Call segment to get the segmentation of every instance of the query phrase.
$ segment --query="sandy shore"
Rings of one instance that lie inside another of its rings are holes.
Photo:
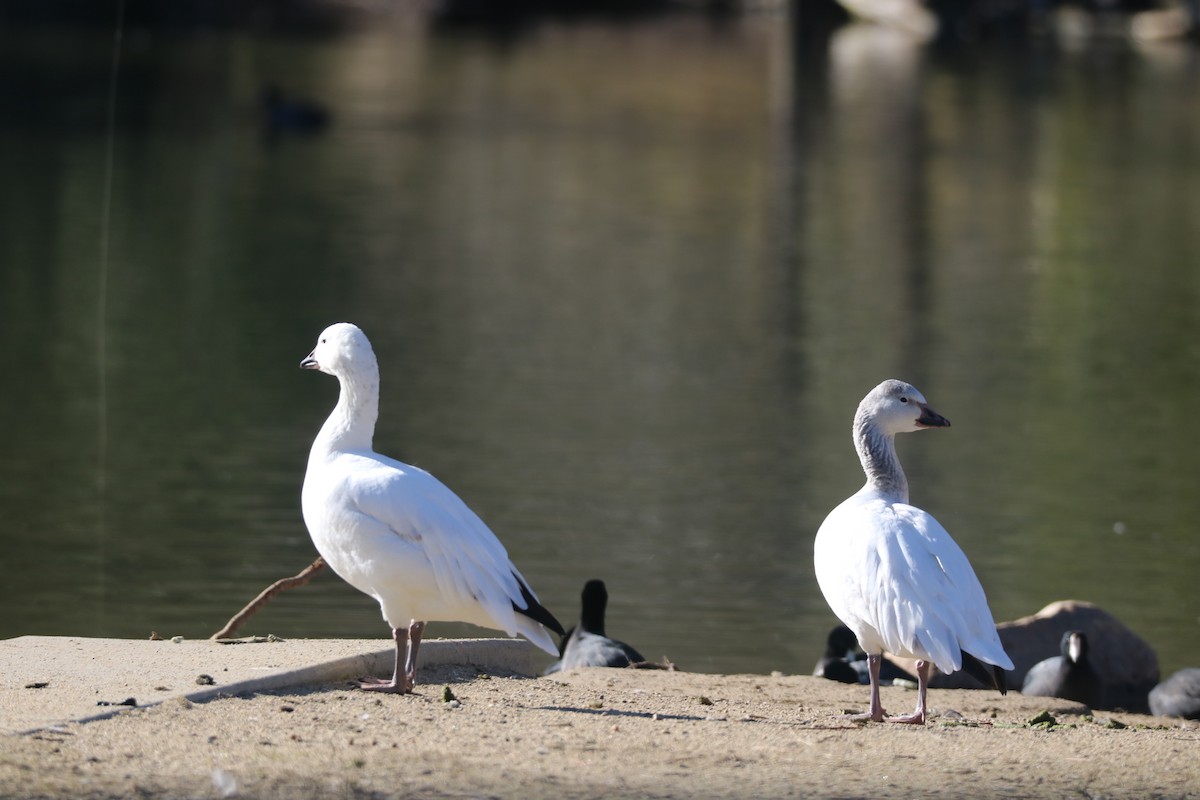
[[[195,701],[176,696],[149,708],[131,708],[103,721],[49,726],[37,732],[4,736],[0,756],[0,796],[70,798],[145,797],[494,797],[551,798],[652,797],[987,797],[1180,798],[1200,796],[1200,728],[1194,723],[1122,713],[1091,715],[1074,703],[985,691],[933,690],[934,719],[924,727],[846,722],[838,714],[865,707],[866,689],[805,676],[718,675],[642,670],[593,669],[534,679],[487,667],[444,664],[422,670],[414,696],[380,696],[353,689],[343,680]],[[889,687],[883,699],[890,711],[911,711],[915,692]],[[1047,711],[1058,723],[1029,723]]]

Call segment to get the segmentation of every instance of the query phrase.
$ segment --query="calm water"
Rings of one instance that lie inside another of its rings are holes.
[[[863,481],[848,435],[854,407],[884,377],[913,380],[955,427],[901,440],[915,501],[937,514],[972,558],[998,619],[1016,618],[1063,597],[1095,601],[1117,615],[1157,647],[1164,671],[1200,663],[1200,510],[1195,452],[1200,436],[1200,58],[1193,47],[1136,48],[1118,43],[930,53],[878,30],[845,28],[827,43],[796,45],[781,18],[765,13],[720,25],[687,15],[635,24],[544,24],[508,41],[432,32],[423,18],[402,16],[332,38],[127,32],[117,94],[110,217],[105,225],[106,99],[111,32],[0,29],[0,176],[0,414],[6,423],[0,461],[0,635],[207,636],[270,581],[299,570],[314,557],[298,508],[307,447],[337,395],[334,380],[296,368],[326,323],[351,319],[372,336],[384,376],[378,449],[433,470],[488,520],[548,606],[569,622],[584,580],[602,576],[610,584],[610,632],[697,671],[809,671],[832,621],[811,573],[812,538],[824,515]],[[387,635],[374,604],[329,575],[272,603],[245,632],[321,637]],[[326,104],[335,121],[322,135],[267,140],[257,122],[258,91],[268,81]],[[432,635],[462,635],[460,626],[433,626]]]

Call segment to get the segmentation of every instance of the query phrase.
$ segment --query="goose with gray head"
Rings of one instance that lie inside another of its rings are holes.
[[[853,440],[867,479],[863,488],[835,508],[822,523],[815,540],[814,563],[819,587],[834,613],[852,631],[868,657],[870,709],[855,719],[923,724],[927,713],[926,702],[930,663],[946,674],[965,668],[1005,693],[1004,671],[1014,668],[1001,643],[982,588],[964,553],[937,520],[923,510],[909,504],[908,484],[895,450],[895,434],[949,426],[949,421],[930,408],[924,396],[908,383],[889,379],[876,387],[860,402],[853,423]],[[888,718],[881,704],[879,676],[883,651],[917,661],[918,697],[914,714]]]
[[[366,335],[355,325],[338,322],[321,333],[315,348],[299,365],[335,376],[341,385],[338,402],[313,442],[302,492],[303,516],[317,551],[341,578],[379,602],[397,647],[392,680],[365,680],[359,685],[366,690],[407,693],[413,690],[419,645],[426,621],[460,621],[522,635],[552,656],[558,653],[548,630],[563,635],[563,628],[550,612],[543,607],[492,531],[457,495],[429,473],[373,451],[373,434],[378,415],[379,373],[376,357]]]

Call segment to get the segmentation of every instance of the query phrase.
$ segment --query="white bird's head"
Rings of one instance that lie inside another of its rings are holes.
[[[363,331],[355,325],[343,322],[334,324],[326,328],[319,336],[315,349],[299,364],[302,369],[314,369],[338,377],[351,377],[362,371],[377,372],[376,359],[370,343]]]
[[[950,427],[950,422],[931,408],[922,394],[913,385],[897,380],[889,379],[876,386],[860,403],[855,420],[870,421],[882,432],[889,435],[935,427]]]

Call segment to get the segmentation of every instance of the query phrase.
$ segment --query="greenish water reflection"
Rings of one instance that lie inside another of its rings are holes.
[[[571,619],[584,579],[608,580],[611,632],[691,670],[808,671],[833,620],[812,579],[811,540],[824,514],[862,482],[848,432],[857,399],[884,376],[915,381],[955,427],[901,442],[916,501],[936,514],[971,555],[999,618],[1014,618],[1068,596],[1104,604],[1157,647],[1165,671],[1199,662],[1197,498],[1192,467],[1196,429],[1200,164],[1200,79],[1194,50],[993,51],[939,58],[873,30],[843,29],[825,49],[795,48],[780,20],[764,14],[719,27],[683,15],[634,26],[548,25],[503,47],[474,36],[436,37],[410,16],[329,40],[294,41],[232,34],[131,38],[120,84],[108,267],[101,262],[108,34],[2,31],[9,116],[0,120],[0,320],[5,446],[0,456],[1,634],[208,635],[267,582],[300,569],[314,557],[297,505],[307,448],[337,392],[332,380],[296,369],[321,327],[343,318],[365,327],[384,370],[379,449],[433,470],[485,516],[550,608]],[[286,636],[384,636],[374,604],[327,576],[272,603],[252,627]],[[256,122],[256,92],[272,79],[328,104],[336,120],[324,135],[267,142]]]

